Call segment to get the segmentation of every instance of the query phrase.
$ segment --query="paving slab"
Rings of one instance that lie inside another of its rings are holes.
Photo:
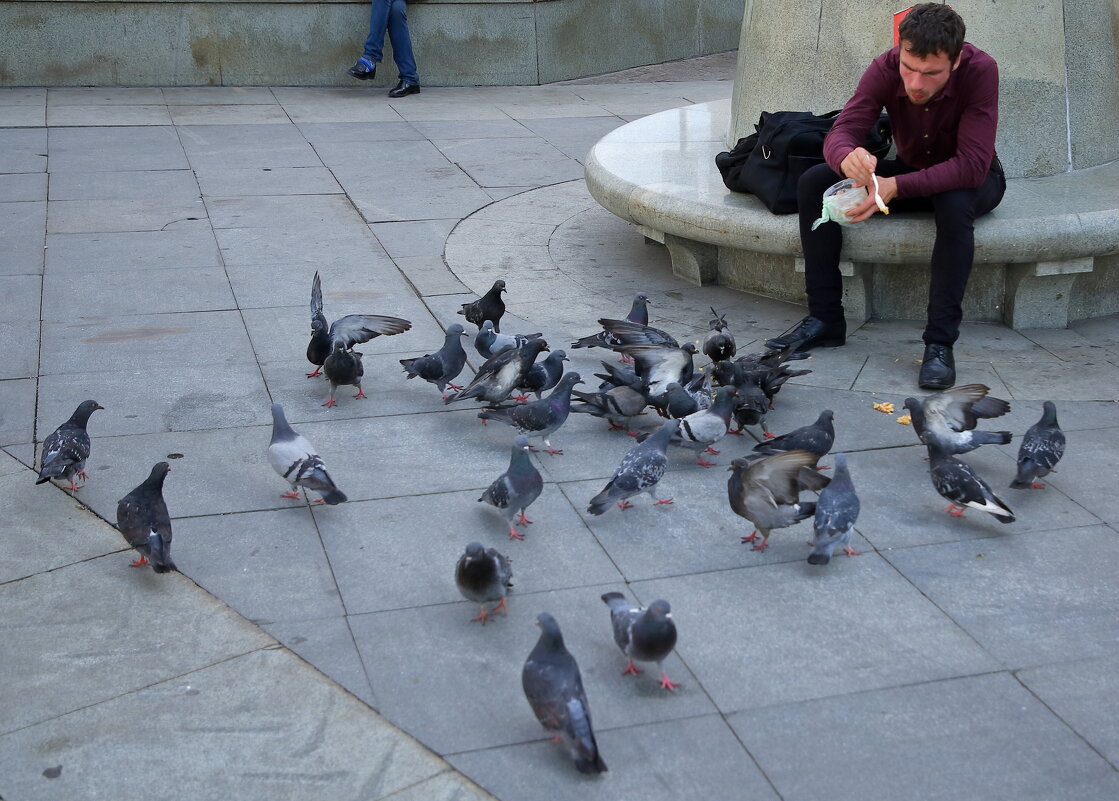
[[[45,128],[34,128],[32,129],[0,129],[0,170],[4,173],[38,173],[45,172],[47,168],[47,133]]]
[[[1,626],[6,644],[7,673],[25,676],[18,684],[6,682],[0,690],[0,732],[6,733],[48,720],[78,707],[104,701],[258,649],[272,640],[213,598],[201,606],[195,594],[165,590],[166,585],[191,584],[189,579],[177,573],[158,575],[150,570],[129,570],[130,553],[115,553],[0,585],[0,603],[6,611]],[[158,606],[158,623],[142,611]]]
[[[202,193],[208,197],[296,195],[340,193],[342,189],[330,171],[320,166],[276,167],[197,169],[195,170]]]
[[[195,517],[175,521],[176,563],[202,587],[221,598],[240,614],[257,625],[342,615],[342,608],[338,591],[314,521],[305,503],[296,505],[294,501],[278,500],[280,504],[293,503],[293,508],[275,511]],[[276,496],[289,488],[277,475],[275,483]]]
[[[182,270],[141,268],[124,270],[112,270],[104,266],[89,272],[75,265],[69,268],[49,269],[43,280],[43,320],[47,322],[64,322],[93,317],[100,318],[104,309],[111,308],[115,319],[122,320],[127,316],[236,310],[236,304],[227,276],[221,267],[190,266]]]
[[[148,125],[139,127],[73,127],[51,128],[49,136],[50,150],[49,169],[51,173],[69,171],[92,172],[141,170],[181,170],[189,167],[179,136],[170,125]],[[105,112],[111,115],[115,109],[107,108]]]
[[[576,773],[568,755],[554,743],[543,742],[515,745],[493,750],[451,755],[449,761],[485,788],[503,798],[536,798],[543,787],[551,800],[636,798],[666,800],[685,798],[747,798],[767,801],[779,797],[719,716],[706,716],[604,731],[596,716],[596,737],[610,772],[594,779]],[[701,749],[689,746],[698,742],[705,744]]]
[[[1066,436],[1066,453],[1056,471],[1042,481],[1067,495],[1100,519],[1109,522],[1119,522],[1119,511],[1111,501],[1112,482],[1109,477],[1114,474],[1114,454],[1119,446],[1119,427],[1110,427],[1081,432],[1070,431]]]
[[[47,199],[47,177],[45,173],[11,173],[7,174],[0,174],[0,202],[13,202],[42,201]]]
[[[252,360],[253,352],[240,315],[234,311],[140,315],[117,319],[92,318],[79,322],[47,322],[42,325],[41,374],[78,373],[117,367],[122,364],[134,364],[141,360],[167,364],[207,365],[216,371]]]
[[[1095,659],[1061,663],[1018,671],[1015,676],[1049,708],[1114,766],[1119,765],[1119,732],[1113,724],[1119,714],[1119,704],[1112,690],[1112,679],[1119,668],[1119,655]]]
[[[1012,537],[943,544],[885,552],[884,556],[916,587],[1005,666],[1012,669],[1113,655],[1119,651],[1116,611],[1119,595],[1109,577],[1119,559],[1119,540],[1114,529],[1099,525],[1078,528],[1028,533]]]
[[[49,197],[50,201],[91,200],[145,201],[158,199],[183,203],[195,200],[200,197],[198,182],[192,171],[185,169],[155,170],[98,171],[94,172],[66,171],[51,175]]]
[[[60,105],[48,102],[46,117],[48,127],[99,126],[139,126],[143,125],[164,126],[171,124],[172,120],[168,107],[161,105],[125,105],[121,104],[75,105]]]
[[[36,393],[36,380],[31,378],[0,380],[0,442],[0,446],[16,443],[26,443],[32,440],[35,416],[34,409]]]
[[[263,650],[153,684],[115,699],[0,738],[0,751],[24,767],[4,787],[14,797],[43,799],[90,794],[121,799],[168,797],[184,793],[196,798],[266,798],[381,799],[445,770],[445,763],[386,724],[376,722],[364,705],[323,681],[300,660],[284,650]],[[163,756],[158,772],[136,757],[157,743]],[[41,771],[61,765],[61,774],[48,781]]]
[[[262,628],[292,651],[366,704],[373,705],[373,696],[369,682],[346,617],[339,615],[333,617],[262,624]]]
[[[143,231],[162,231],[179,222],[203,219],[207,214],[200,197],[187,200],[148,199],[140,200],[95,200],[51,201],[49,208],[47,230],[49,234],[71,233]]]
[[[0,340],[8,345],[0,355],[0,380],[19,379],[34,377],[39,363],[40,336],[26,321],[0,322]]]
[[[977,798],[1006,800],[1066,798],[1105,799],[1119,791],[1119,774],[1009,675],[1001,673],[936,682],[741,712],[728,720],[786,801],[798,801],[825,797],[837,799],[900,798],[944,799]],[[811,758],[804,758],[805,731],[813,731]],[[992,770],[992,759],[997,759],[1000,768]]]
[[[714,712],[712,704],[676,657],[665,662],[666,672],[684,685],[672,694],[660,689],[657,678],[648,672],[635,678],[620,675],[626,661],[613,643],[608,612],[599,595],[621,587],[616,583],[521,596],[516,590],[509,600],[509,614],[485,625],[469,622],[479,608],[468,602],[350,616],[350,623],[370,675],[378,711],[443,754],[548,739],[523,697],[520,678],[522,667],[540,632],[534,623],[539,612],[552,610],[565,632],[565,644],[579,664],[596,731]],[[429,700],[421,706],[407,701],[418,691]],[[400,632],[423,631],[424,638],[404,638]],[[406,671],[399,668],[406,661],[410,666]]]
[[[200,222],[167,230],[142,230],[84,233],[49,233],[46,240],[46,269],[61,275],[71,275],[75,273],[130,268],[149,270],[160,270],[201,267],[221,267],[221,262],[213,231],[207,223]],[[200,210],[196,216],[204,217]]]

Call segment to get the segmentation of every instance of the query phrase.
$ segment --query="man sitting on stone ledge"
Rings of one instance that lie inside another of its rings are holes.
[[[924,389],[942,389],[955,384],[953,346],[959,335],[963,297],[974,257],[974,220],[999,205],[1007,184],[994,149],[998,112],[998,69],[994,59],[964,40],[965,23],[950,7],[935,2],[915,5],[898,27],[899,45],[873,60],[824,142],[825,163],[806,170],[798,185],[799,217],[809,315],[790,331],[765,343],[772,348],[782,348],[799,341],[799,350],[843,345],[846,337],[840,268],[842,229],[832,221],[810,230],[820,211],[823,192],[845,176],[868,188],[868,199],[847,214],[853,222],[865,220],[879,210],[875,200],[872,174],[877,174],[880,198],[895,211],[933,210],[937,231],[932,254],[924,356],[917,383]],[[885,108],[890,117],[898,159],[880,161],[860,145]]]

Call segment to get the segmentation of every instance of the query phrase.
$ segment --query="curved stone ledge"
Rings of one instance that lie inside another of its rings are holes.
[[[668,246],[676,273],[698,283],[719,283],[796,302],[804,302],[802,281],[796,274],[801,251],[795,215],[772,215],[755,197],[726,190],[714,165],[714,155],[725,148],[723,138],[730,115],[729,99],[661,112],[620,127],[596,143],[586,161],[586,183],[593,197],[609,211],[641,227],[645,236]],[[1071,320],[1119,311],[1119,296],[1113,290],[1119,276],[1119,168],[1119,163],[1042,178],[1010,180],[1003,204],[976,224],[976,262],[964,314],[971,320],[1002,320],[1016,328],[1065,326]],[[847,229],[844,241],[845,304],[851,317],[918,318],[924,315],[924,282],[913,271],[927,270],[936,228],[928,215],[898,213]]]

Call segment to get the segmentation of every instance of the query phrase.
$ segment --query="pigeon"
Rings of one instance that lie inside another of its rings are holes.
[[[348,349],[339,341],[334,344],[334,349],[324,362],[323,369],[330,383],[331,387],[329,398],[322,406],[331,407],[338,405],[333,397],[338,386],[352,385],[357,387],[358,391],[354,398],[367,398],[361,387],[361,380],[364,373],[362,361],[362,354],[357,351]]]
[[[604,361],[600,363],[606,373],[594,373],[595,377],[603,379],[598,389],[605,390],[620,386],[628,386],[647,395],[648,391],[647,385],[641,377],[637,375],[633,368],[624,367]]]
[[[171,521],[162,493],[165,478],[170,469],[169,463],[164,461],[155,464],[146,480],[117,502],[117,527],[128,543],[141,554],[130,566],[137,567],[150,564],[156,574],[179,570],[171,559],[170,549],[172,537]]]
[[[523,380],[540,352],[550,350],[544,339],[532,339],[520,347],[508,349],[499,353],[484,363],[464,390],[444,399],[446,404],[471,398],[494,404],[504,401]]]
[[[716,317],[709,323],[710,329],[705,336],[702,347],[702,352],[710,358],[712,362],[716,362],[731,359],[735,356],[736,350],[735,340],[726,323],[725,315],[719,315],[712,306],[712,312]]]
[[[461,342],[466,333],[462,325],[455,323],[447,328],[444,345],[437,352],[419,357],[399,360],[408,379],[418,376],[434,385],[443,393],[448,386],[457,392],[463,388],[452,383],[463,369],[466,361],[466,354]]]
[[[525,391],[526,394],[514,397],[517,401],[526,401],[528,392],[535,393],[537,400],[541,398],[543,392],[554,388],[558,383],[563,373],[563,362],[568,360],[565,351],[560,350],[550,352],[546,358],[534,364],[527,373],[521,384],[517,388]]]
[[[602,326],[610,341],[616,340],[622,344],[611,346],[618,351],[622,345],[642,345],[665,346],[673,348],[679,347],[678,341],[666,332],[648,325],[626,320],[619,320],[603,318],[597,322]]]
[[[1044,477],[1053,469],[1064,453],[1066,439],[1058,424],[1055,403],[1046,400],[1043,405],[1043,414],[1039,421],[1028,429],[1019,447],[1017,476],[1009,486],[1018,489],[1026,488],[1043,489],[1045,485],[1036,481],[1037,478]]]
[[[497,280],[485,294],[477,300],[469,303],[464,303],[457,313],[465,316],[466,320],[480,327],[488,320],[492,322],[496,332],[500,332],[500,321],[505,311],[505,305],[501,295],[506,289],[505,281]]]
[[[683,346],[640,344],[618,346],[617,350],[632,357],[635,362],[635,374],[647,383],[649,395],[655,397],[665,392],[671,383],[677,383],[684,387],[691,382],[694,374],[693,356],[696,352],[695,346],[689,342]]]
[[[410,330],[412,323],[402,318],[379,315],[350,314],[329,324],[324,314],[320,274],[316,272],[313,281],[310,304],[312,325],[311,337],[307,350],[307,359],[317,368],[306,377],[318,376],[326,361],[335,349],[337,343],[341,343],[345,349],[351,349],[353,345],[363,343],[381,335],[394,335]]]
[[[530,339],[537,339],[542,337],[542,333],[510,335],[500,334],[496,332],[492,321],[486,320],[479,329],[474,341],[475,349],[483,359],[488,359],[500,352],[511,347],[519,347]]]
[[[90,453],[91,444],[87,429],[88,421],[93,412],[105,408],[93,400],[86,400],[79,405],[68,420],[61,425],[45,439],[42,449],[41,465],[36,484],[42,484],[54,479],[64,479],[70,482],[65,490],[76,491],[85,485],[76,484],[75,478],[88,479],[84,464]]]
[[[1011,410],[1008,401],[986,395],[990,388],[980,384],[971,384],[951,388],[932,394],[921,399],[906,398],[903,405],[910,412],[913,429],[923,444],[929,445],[935,439],[951,455],[969,452],[985,444],[1009,444],[1012,434],[1008,431],[995,432],[974,430],[979,418],[989,418],[1001,416]]]
[[[986,482],[968,465],[955,458],[943,443],[934,439],[928,446],[930,475],[934,486],[940,495],[950,502],[944,510],[956,517],[962,517],[967,507],[987,512],[1003,523],[1015,522],[1015,516],[1006,503],[997,497]]]
[[[540,638],[526,660],[522,672],[522,686],[526,697],[536,717],[547,731],[556,732],[565,744],[579,771],[585,774],[596,774],[606,771],[607,767],[599,753],[592,727],[589,707],[576,660],[565,648],[560,628],[553,616],[545,612],[537,616],[537,624],[541,629]]]
[[[696,412],[710,408],[713,402],[712,391],[709,376],[705,373],[701,373],[692,380],[686,387],[674,382],[668,384],[663,395],[651,398],[652,404],[662,416],[680,419]]]
[[[681,419],[677,432],[671,440],[672,444],[695,448],[697,452],[697,464],[703,467],[710,467],[715,464],[704,459],[702,453],[719,454],[712,446],[727,434],[736,400],[736,390],[731,387],[723,387],[718,390],[713,404],[710,408],[697,411]]]
[[[627,499],[641,493],[647,493],[654,499],[655,505],[672,504],[672,498],[658,499],[655,494],[655,490],[667,467],[666,449],[668,442],[678,429],[680,421],[668,420],[645,440],[635,445],[625,456],[604,489],[591,500],[587,512],[593,515],[603,515],[615,502],[621,510],[633,507]]]
[[[827,565],[835,548],[842,545],[846,554],[850,556],[858,553],[850,544],[853,528],[860,510],[860,503],[853,486],[847,466],[847,455],[839,452],[835,457],[835,472],[827,486],[821,491],[815,507],[813,549],[807,560],[811,565]]]
[[[724,360],[715,364],[713,372],[715,381],[722,385],[733,385],[741,391],[744,384],[752,383],[760,387],[766,396],[769,408],[773,408],[773,400],[783,385],[791,378],[809,374],[813,371],[807,369],[793,370],[786,362],[810,357],[811,353],[805,352],[797,353],[793,344],[783,350],[749,354],[739,357],[732,362]]]
[[[603,330],[595,334],[580,338],[571,344],[573,349],[599,347],[612,349],[617,345],[624,344],[621,339],[607,331]],[[644,327],[648,326],[648,297],[642,293],[637,293],[634,298],[630,311],[625,321]]]
[[[775,437],[769,430],[765,420],[769,407],[769,402],[762,388],[747,375],[740,384],[733,385],[736,392],[736,399],[733,417],[739,429],[733,433],[742,434],[746,426],[761,426],[764,435],[768,440]]]
[[[751,542],[753,550],[765,551],[772,530],[790,526],[815,514],[816,502],[799,502],[799,493],[804,490],[821,490],[830,480],[816,472],[815,467],[818,455],[804,450],[794,450],[756,458],[736,458],[730,467],[731,475],[728,481],[728,496],[731,508],[737,514],[753,523],[755,530],[749,535],[741,538],[743,544]],[[755,542],[760,534],[761,543]]]
[[[508,591],[511,586],[512,571],[509,558],[492,548],[486,549],[478,542],[472,542],[467,545],[464,553],[457,562],[455,573],[456,584],[464,597],[480,605],[480,614],[470,622],[479,622],[484,625],[491,616],[501,612],[507,614],[506,602]],[[500,601],[494,608],[487,610],[485,604]]]
[[[483,420],[494,420],[505,423],[517,429],[520,433],[529,437],[541,437],[546,447],[546,452],[552,455],[562,455],[564,451],[552,447],[549,439],[567,420],[571,407],[571,392],[574,385],[583,381],[578,373],[573,372],[565,374],[548,398],[521,405],[498,407],[483,410],[477,416]]]
[[[585,393],[573,389],[572,395],[584,404],[571,406],[573,412],[589,414],[596,417],[603,417],[608,420],[611,428],[629,431],[630,423],[634,417],[642,414],[647,404],[645,397],[640,391],[628,386],[620,386],[594,393]]]
[[[293,430],[287,421],[281,404],[272,404],[271,408],[273,420],[272,436],[267,451],[269,461],[275,472],[290,483],[292,489],[280,497],[299,499],[298,486],[321,494],[320,502],[335,505],[348,501],[346,495],[338,489],[326,469],[325,465],[308,440]]]
[[[669,603],[664,600],[656,600],[646,609],[635,607],[619,592],[609,592],[600,596],[610,609],[611,619],[615,642],[628,659],[627,665],[622,675],[636,675],[641,672],[633,661],[656,662],[661,671],[660,687],[671,692],[679,685],[669,679],[663,669],[662,662],[674,649],[677,639],[677,632]]]
[[[525,511],[541,494],[543,487],[543,479],[529,457],[529,442],[526,436],[518,435],[514,440],[509,466],[506,472],[493,481],[477,501],[488,503],[501,511],[509,527],[509,538],[523,540],[525,536],[516,530],[514,523],[525,526],[533,524],[526,516]]]
[[[827,454],[833,445],[835,434],[832,422],[834,415],[833,410],[824,410],[815,422],[756,445],[753,450],[758,453],[769,455],[796,450],[805,450],[819,458]]]

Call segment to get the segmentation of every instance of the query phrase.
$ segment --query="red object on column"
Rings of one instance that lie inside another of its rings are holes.
[[[908,14],[912,8],[912,6],[893,13],[893,45],[896,46],[899,44],[898,29],[901,22]]]

